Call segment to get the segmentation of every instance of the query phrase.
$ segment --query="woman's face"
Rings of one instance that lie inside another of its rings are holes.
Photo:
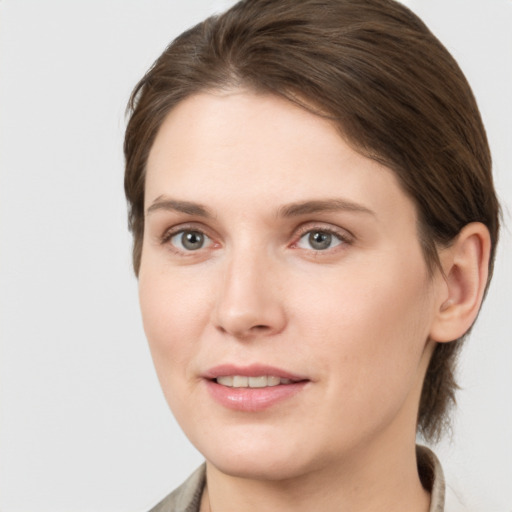
[[[436,279],[430,280],[418,239],[415,209],[390,170],[350,149],[330,122],[277,97],[241,91],[200,93],[181,102],[163,122],[148,159],[145,203],[146,223],[139,280],[142,315],[157,373],[168,403],[186,434],[212,465],[226,473],[263,478],[285,478],[346,463],[408,439],[414,441],[419,394],[432,345],[426,341],[435,315]]]

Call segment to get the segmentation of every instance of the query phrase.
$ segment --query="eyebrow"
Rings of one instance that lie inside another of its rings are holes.
[[[190,215],[194,215],[207,218],[212,218],[213,216],[211,212],[204,206],[198,203],[187,201],[176,200],[162,196],[159,196],[148,208],[146,211],[146,215],[159,210],[181,212]]]
[[[278,216],[287,217],[291,217],[309,214],[314,214],[324,212],[331,212],[342,211],[359,212],[369,214],[375,216],[375,212],[364,206],[344,199],[327,199],[325,200],[315,200],[293,203],[281,207],[278,211]]]
[[[326,199],[324,200],[313,200],[293,203],[280,207],[277,212],[277,216],[285,218],[317,213],[341,211],[359,212],[369,214],[375,216],[375,212],[362,205],[343,199]],[[190,215],[194,215],[207,218],[212,218],[214,217],[208,208],[198,203],[173,199],[164,196],[160,196],[147,208],[146,215],[159,210],[180,212]]]

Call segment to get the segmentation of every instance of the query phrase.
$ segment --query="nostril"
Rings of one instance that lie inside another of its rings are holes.
[[[265,325],[257,325],[252,327],[252,330],[262,331],[263,330],[268,330],[269,328],[269,326]]]

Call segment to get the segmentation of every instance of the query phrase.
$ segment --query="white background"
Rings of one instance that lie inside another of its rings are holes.
[[[110,0],[0,0],[0,386],[0,508],[1,512],[144,511],[182,481],[201,461],[168,412],[153,370],[138,311],[136,281],[132,274],[123,189],[122,143],[125,105],[132,87],[172,38],[210,13],[224,9],[230,1]],[[477,504],[475,509],[487,512],[512,512],[512,240],[510,227],[503,230],[494,282],[478,323],[461,359],[459,404],[453,437],[437,448],[451,486]],[[496,185],[503,204],[505,224],[511,225],[512,197],[512,0],[411,0],[407,3],[421,16],[457,58],[473,86],[488,131],[495,164]]]

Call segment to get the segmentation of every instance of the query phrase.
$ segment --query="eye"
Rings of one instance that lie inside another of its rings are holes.
[[[297,247],[304,249],[319,251],[330,249],[339,245],[344,241],[339,235],[329,231],[316,229],[317,230],[311,230],[302,235],[297,244]]]
[[[209,245],[213,242],[208,236],[201,232],[196,230],[182,230],[176,233],[175,233],[168,239],[171,244],[178,249],[185,252],[196,251]]]

